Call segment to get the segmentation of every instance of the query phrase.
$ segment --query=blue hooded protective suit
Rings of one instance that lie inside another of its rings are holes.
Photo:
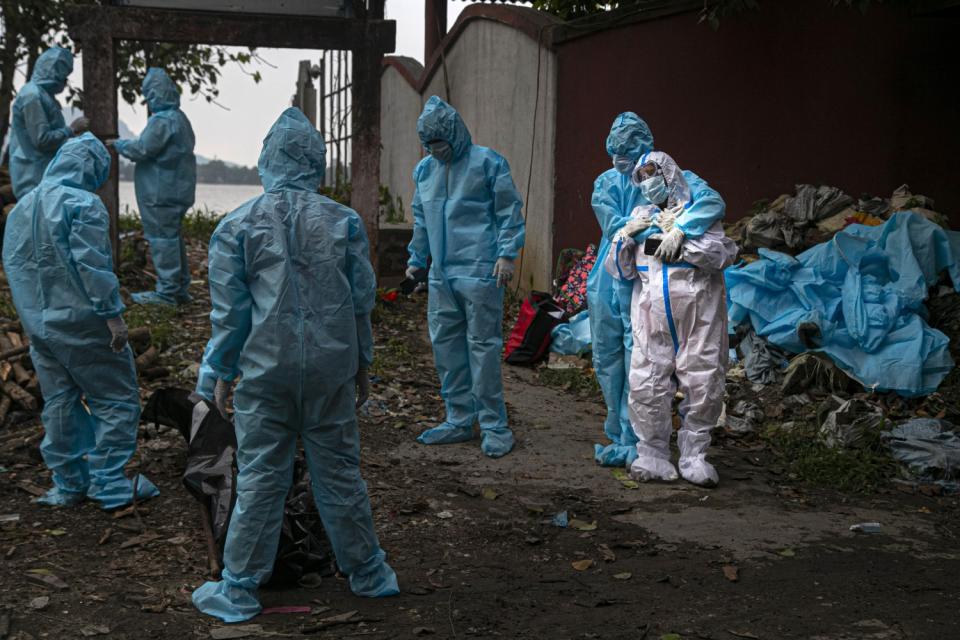
[[[217,379],[232,381],[241,376],[234,398],[239,470],[237,497],[225,545],[223,581],[205,583],[193,593],[193,604],[201,611],[230,623],[251,618],[261,610],[256,589],[271,576],[280,533],[285,498],[291,484],[297,437],[302,438],[316,505],[339,564],[356,595],[376,597],[399,593],[396,576],[386,561],[375,533],[367,491],[359,469],[360,446],[355,411],[357,370],[372,363],[371,311],[375,302],[376,284],[363,223],[356,212],[316,193],[326,168],[324,140],[297,108],[286,109],[266,136],[258,167],[265,193],[245,203],[221,220],[208,246],[212,336],[204,352],[197,393],[211,400]]]
[[[54,488],[38,501],[49,504],[74,504],[88,496],[108,510],[132,502],[133,482],[124,476],[124,467],[135,451],[140,409],[137,379],[130,347],[114,354],[106,320],[120,315],[124,309],[119,294],[119,283],[113,271],[108,212],[95,192],[108,177],[110,153],[92,134],[87,133],[64,144],[48,167],[42,182],[12,209],[6,225],[3,247],[3,264],[19,316],[30,341],[30,351],[45,401],[42,416],[45,434],[40,450],[53,475]],[[159,494],[155,486],[141,475],[138,482],[138,497],[145,498]]]
[[[157,302],[171,304],[189,301],[190,274],[185,245],[181,236],[182,217],[194,203],[196,182],[195,136],[188,119],[179,108],[180,95],[175,84],[161,68],[150,68],[143,81],[142,91],[151,113],[146,126],[139,138],[116,140],[115,147],[118,153],[136,163],[135,176],[136,196],[146,238],[149,242],[158,280],[155,291],[133,294],[134,301],[141,303]]]
[[[417,441],[426,444],[442,444],[472,440],[474,422],[479,421],[484,454],[495,458],[506,454],[513,448],[513,436],[508,426],[501,379],[503,292],[492,275],[497,258],[515,259],[524,243],[524,221],[521,214],[522,201],[512,179],[507,161],[495,151],[472,143],[469,132],[455,109],[434,95],[427,102],[417,124],[418,136],[426,149],[431,142],[444,141],[453,149],[449,163],[428,155],[420,161],[413,173],[416,190],[412,204],[414,215],[413,238],[408,248],[410,267],[427,268],[428,257],[433,259],[429,274],[428,325],[446,411],[445,422],[421,434]]]
[[[602,235],[595,264],[588,278],[587,292],[592,341],[593,364],[607,407],[607,415],[603,431],[612,443],[608,445],[595,445],[595,462],[607,466],[625,466],[636,457],[636,438],[630,424],[628,408],[628,374],[632,345],[632,335],[630,325],[630,305],[633,283],[617,281],[604,268],[613,237],[629,219],[634,206],[648,203],[631,180],[630,171],[623,173],[611,167],[595,180],[591,203],[601,229]],[[615,119],[606,141],[606,149],[611,158],[618,156],[629,157],[634,163],[653,148],[653,137],[647,124],[636,113],[624,112]]]
[[[54,97],[64,90],[67,78],[73,72],[73,57],[70,51],[59,47],[54,47],[45,51],[37,58],[31,78],[21,89],[13,104],[9,143],[10,171],[14,193],[19,201],[40,183],[45,169],[58,150],[73,134],[65,122],[60,105]]]

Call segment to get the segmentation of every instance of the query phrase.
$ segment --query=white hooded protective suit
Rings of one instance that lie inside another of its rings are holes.
[[[721,223],[717,221],[701,236],[684,240],[681,262],[663,263],[643,251],[643,238],[619,237],[605,264],[614,278],[634,281],[631,311],[633,346],[629,376],[629,409],[632,425],[638,437],[637,458],[631,465],[631,474],[640,479],[676,480],[677,473],[670,461],[669,439],[672,429],[671,413],[673,400],[678,386],[685,396],[680,408],[681,426],[678,437],[681,475],[690,482],[703,485],[716,484],[717,472],[705,459],[712,429],[716,424],[722,408],[728,348],[726,297],[722,270],[733,262],[737,253],[737,245],[724,235]],[[660,211],[656,206],[636,208],[634,215],[647,214],[655,221]],[[676,173],[674,179],[684,180],[682,174]]]

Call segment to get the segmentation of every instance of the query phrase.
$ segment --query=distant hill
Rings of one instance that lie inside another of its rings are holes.
[[[198,172],[198,182],[221,184],[260,184],[259,176],[256,167],[247,167],[234,162],[207,157],[199,154],[196,157]],[[132,180],[134,173],[134,165],[127,160],[121,157],[120,162],[120,180]],[[120,138],[135,138],[138,134],[132,131],[123,120],[118,120],[118,134]],[[82,112],[70,106],[63,108],[63,114],[67,123],[80,116]]]

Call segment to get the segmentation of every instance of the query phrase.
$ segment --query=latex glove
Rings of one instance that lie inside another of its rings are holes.
[[[654,257],[665,263],[670,263],[677,262],[681,255],[682,246],[685,236],[680,228],[674,227],[670,232],[664,235],[660,245],[654,253]]]
[[[356,406],[358,409],[365,404],[369,398],[370,384],[369,373],[367,367],[361,366],[358,370],[356,376],[357,395]]]
[[[503,257],[497,259],[492,275],[496,278],[498,287],[503,287],[514,277],[515,267],[513,260]]]
[[[70,123],[69,127],[72,131],[74,135],[78,135],[88,130],[89,128],[89,119],[84,116],[80,116],[75,119]]]
[[[106,323],[111,333],[111,341],[110,346],[115,353],[122,352],[127,343],[128,337],[128,329],[122,317],[118,316],[107,319]]]
[[[635,217],[633,217],[625,223],[619,232],[620,236],[624,238],[633,236],[643,231],[644,231],[652,225],[652,221],[649,215],[645,212]]]
[[[656,223],[663,233],[669,233],[674,227],[676,221],[684,211],[683,205],[681,204],[671,208],[669,208],[661,212],[658,216]]]
[[[415,266],[408,266],[405,272],[405,277],[409,279],[414,279],[417,273],[420,269]]]
[[[217,379],[214,391],[214,404],[223,417],[227,418],[226,407],[227,399],[233,385],[229,381],[221,379]]]

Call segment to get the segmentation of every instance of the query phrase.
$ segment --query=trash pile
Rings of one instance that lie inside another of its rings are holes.
[[[878,447],[901,464],[901,479],[916,486],[935,484],[938,491],[956,491],[960,475],[955,424],[960,424],[960,405],[953,389],[960,386],[954,365],[960,346],[960,234],[947,230],[947,218],[933,209],[933,201],[901,185],[888,199],[864,196],[857,201],[832,186],[798,185],[794,195],[782,195],[757,213],[728,226],[727,233],[740,242],[742,262],[726,271],[732,336],[732,365],[728,375],[726,411],[721,425],[730,436],[802,430],[828,450],[859,451]]]

